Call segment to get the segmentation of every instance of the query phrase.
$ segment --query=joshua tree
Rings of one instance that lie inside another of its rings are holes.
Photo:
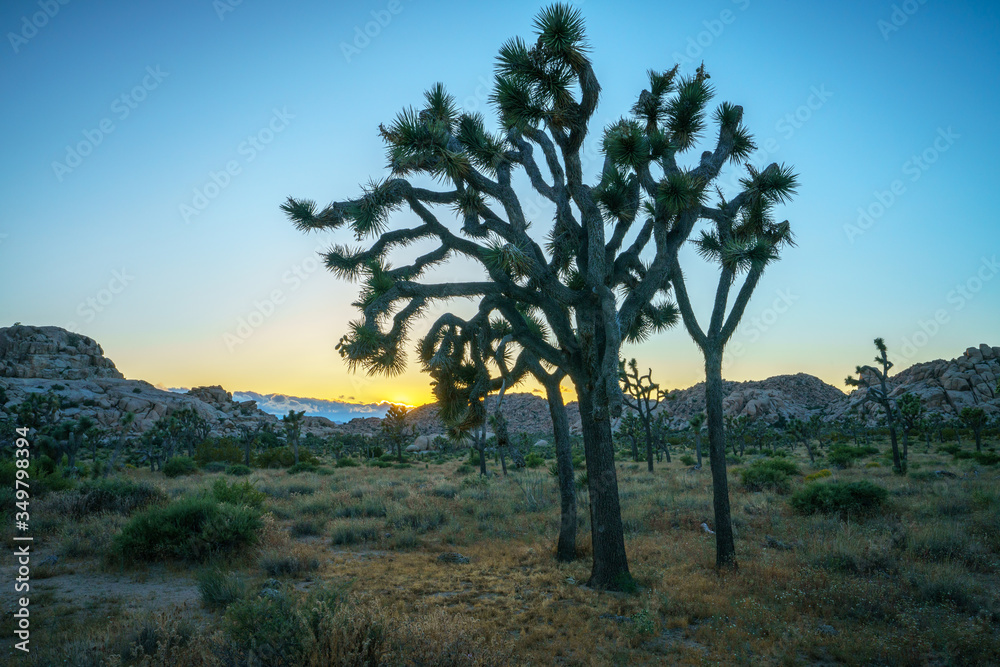
[[[409,411],[405,406],[397,405],[391,405],[388,410],[382,422],[382,430],[388,441],[396,450],[398,461],[403,463],[403,444],[411,434],[411,430],[406,426],[406,417]]]
[[[652,418],[652,413],[659,405],[665,395],[658,384],[652,382],[650,368],[646,375],[639,375],[636,359],[631,359],[627,365],[622,361],[620,368],[620,376],[623,387],[623,397],[626,405],[637,413],[644,430],[648,471],[653,473],[653,438],[651,426]]]
[[[132,429],[135,423],[135,414],[131,412],[127,412],[122,418],[115,429],[115,444],[107,465],[104,470],[103,477],[108,477],[115,468],[117,460]]]
[[[286,442],[292,447],[294,456],[294,464],[298,466],[299,460],[299,439],[301,432],[302,423],[305,415],[305,411],[297,411],[291,410],[282,419],[286,435]]]
[[[238,440],[242,445],[244,452],[244,463],[248,468],[251,464],[251,454],[254,444],[258,442],[259,436],[264,429],[265,422],[261,419],[256,421],[253,425],[243,424],[239,424],[239,431]]]
[[[705,413],[698,413],[689,419],[689,425],[691,426],[694,436],[696,448],[697,466],[700,470],[702,464],[701,431],[704,425],[705,419]]]
[[[638,441],[643,428],[642,423],[638,416],[635,412],[629,412],[623,415],[619,423],[618,433],[627,439],[631,446],[631,454],[634,462],[640,461],[639,456]]]
[[[981,408],[963,407],[959,414],[962,423],[973,431],[975,439],[977,452],[981,452],[981,435],[983,428],[988,424],[988,419],[985,411]]]
[[[488,133],[481,115],[462,113],[440,83],[427,92],[425,108],[406,110],[379,132],[387,145],[391,178],[371,182],[360,197],[318,209],[314,201],[287,199],[282,210],[304,231],[348,226],[367,247],[334,246],[326,256],[327,267],[342,277],[364,281],[357,307],[363,312],[338,345],[351,368],[392,375],[405,369],[404,341],[414,318],[433,301],[470,297],[511,323],[513,340],[550,366],[568,374],[579,399],[591,505],[594,561],[589,584],[599,588],[621,588],[631,581],[625,552],[610,422],[622,412],[617,366],[623,341],[640,340],[674,322],[674,305],[662,300],[679,251],[699,219],[721,217],[724,212],[704,206],[704,193],[727,162],[744,163],[754,147],[738,106],[724,102],[714,115],[720,129],[714,149],[703,153],[693,169],[678,165],[677,158],[695,147],[706,124],[705,112],[712,93],[703,67],[693,77],[678,77],[677,69],[649,73],[650,86],[639,95],[631,115],[606,129],[601,146],[604,158],[596,184],[585,184],[583,147],[601,90],[588,54],[581,15],[568,5],[556,4],[541,11],[535,22],[537,40],[511,39],[500,48],[493,95],[503,132]],[[528,234],[530,221],[513,183],[514,172],[522,169],[537,196],[555,212],[542,241]],[[488,276],[484,281],[434,283],[419,280],[426,269],[458,255],[478,264]],[[725,211],[737,210],[775,189],[783,172],[776,167],[752,172],[746,188]],[[406,265],[390,268],[390,252],[423,239],[437,246]],[[391,213],[406,206],[417,219],[415,226],[389,231]],[[415,186],[407,177],[424,174],[446,184],[441,191]],[[453,231],[441,214],[458,217],[460,232]],[[543,332],[533,325],[534,317],[547,323]]]
[[[903,437],[903,459],[908,461],[908,440],[910,433],[920,425],[924,414],[926,410],[921,401],[920,397],[910,392],[906,392],[896,399],[896,406],[899,416]]]
[[[810,442],[812,435],[812,430],[809,424],[797,418],[794,417],[789,420],[788,427],[788,431],[791,436],[801,442],[805,447],[811,463],[815,464],[815,457]]]
[[[726,450],[723,409],[722,363],[724,347],[732,336],[766,267],[778,259],[782,247],[794,244],[788,221],[775,222],[772,216],[774,206],[784,202],[796,191],[797,177],[789,168],[773,164],[760,172],[747,164],[748,176],[740,180],[744,190],[728,202],[719,189],[717,209],[705,210],[705,217],[711,222],[694,243],[702,257],[719,265],[720,275],[712,311],[707,328],[703,329],[695,315],[680,266],[676,263],[672,266],[670,277],[685,326],[704,356],[706,377],[706,410],[713,483],[713,500],[716,526],[717,566],[736,568],[736,561],[731,522],[725,455]],[[727,311],[732,288],[741,274],[743,280],[727,316]]]
[[[881,369],[868,365],[856,366],[857,379],[849,375],[845,381],[846,385],[862,388],[866,390],[864,401],[874,401],[881,407],[884,412],[890,434],[894,466],[894,471],[898,474],[904,474],[906,469],[906,462],[901,458],[897,442],[895,410],[889,397],[888,380],[888,372],[893,367],[893,363],[887,359],[887,349],[883,338],[875,338],[874,343],[879,353],[875,358],[875,363],[879,365]]]

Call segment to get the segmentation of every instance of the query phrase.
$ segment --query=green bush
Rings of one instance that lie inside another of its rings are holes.
[[[1000,463],[1000,456],[994,452],[985,451],[983,452],[975,452],[973,456],[977,463],[984,465],[995,465]]]
[[[77,519],[93,514],[104,512],[113,512],[125,515],[152,505],[157,505],[166,502],[167,496],[162,490],[149,484],[122,479],[110,479],[98,481],[87,481],[78,488],[76,495],[72,497],[70,505],[70,514]]]
[[[306,664],[307,654],[314,640],[305,616],[289,593],[281,589],[267,588],[260,596],[243,599],[229,606],[226,612],[223,624],[223,632],[241,653],[252,654],[262,665],[293,665]]]
[[[224,464],[234,464],[241,463],[244,459],[244,453],[241,447],[230,437],[205,439],[196,449],[194,460],[203,465],[215,462],[220,462]]]
[[[219,461],[213,461],[202,465],[202,471],[210,473],[223,473],[229,467],[226,463]]]
[[[961,448],[956,444],[949,444],[938,447],[938,453],[944,453],[949,454],[953,456],[957,455]]]
[[[262,468],[291,468],[295,463],[294,451],[289,447],[275,447],[261,452],[256,456],[255,461],[256,466]],[[299,464],[311,464],[316,465],[320,462],[310,451],[302,447],[299,447]]]
[[[687,466],[691,466],[696,464],[696,458],[688,454],[680,456],[679,460],[682,464]]]
[[[381,531],[380,526],[374,523],[351,523],[335,527],[331,532],[331,543],[334,545],[351,545],[363,542],[377,539]]]
[[[318,466],[314,463],[306,463],[300,462],[299,464],[295,464],[288,468],[287,474],[297,474],[303,472],[317,472]]]
[[[779,457],[754,461],[748,466],[739,472],[744,487],[750,491],[762,491],[768,489],[781,493],[787,493],[790,489],[790,476],[798,473],[798,468],[791,462]]]
[[[218,569],[213,568],[201,571],[197,577],[197,583],[203,604],[210,609],[224,609],[233,603],[246,597],[248,593],[248,585],[243,576],[238,573],[226,573]]]
[[[812,482],[794,493],[789,502],[795,511],[802,514],[810,514],[818,512],[826,514],[838,513],[844,515],[862,516],[874,514],[883,506],[888,494],[886,489],[866,480],[847,483],[835,482]]]
[[[541,455],[535,452],[530,452],[525,458],[525,463],[526,467],[531,468],[537,468],[542,466],[545,462],[545,458]]]
[[[252,469],[244,464],[234,464],[236,465],[231,465],[226,468],[225,473],[232,476],[246,476],[252,474]]]
[[[255,508],[261,508],[266,497],[265,493],[259,490],[248,480],[241,483],[234,482],[230,485],[222,478],[215,480],[212,489],[212,496],[216,501],[236,505],[243,505]]]
[[[336,460],[336,467],[341,468],[352,467],[356,467],[361,464],[355,459],[348,457],[341,457]]]
[[[150,508],[134,516],[115,537],[113,543],[113,552],[125,562],[176,559],[192,561],[202,561],[215,554],[233,552],[256,543],[262,524],[260,510],[244,505],[239,506],[220,502],[210,497],[189,497],[164,506]]]
[[[186,456],[178,456],[170,459],[163,465],[162,472],[169,478],[175,478],[179,476],[195,474],[198,470],[195,460]]]
[[[827,455],[827,459],[830,464],[843,468],[851,467],[855,461],[870,455],[880,453],[877,448],[870,446],[858,446],[842,445],[838,444],[831,447]]]

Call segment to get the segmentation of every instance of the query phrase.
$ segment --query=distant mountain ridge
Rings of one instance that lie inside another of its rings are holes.
[[[62,412],[62,419],[88,415],[107,428],[116,425],[127,412],[135,413],[138,433],[150,427],[157,419],[177,409],[190,408],[209,421],[214,435],[236,434],[241,426],[263,422],[278,426],[278,415],[293,409],[307,411],[304,431],[321,436],[339,433],[375,434],[379,431],[386,404],[360,404],[251,392],[229,393],[221,387],[197,387],[183,393],[159,389],[145,381],[125,379],[94,339],[56,327],[14,326],[0,329],[0,418],[13,415],[12,410],[31,393],[55,392],[70,406]],[[861,389],[847,394],[811,375],[801,373],[745,382],[724,381],[724,414],[771,422],[783,417],[834,419],[857,413],[872,419],[878,410],[871,403],[864,403]],[[1000,398],[996,391],[1000,373],[1000,348],[983,344],[954,359],[918,363],[892,376],[889,381],[891,397],[910,391],[920,396],[928,410],[953,417],[965,406],[981,407],[992,417],[1000,415]],[[531,393],[506,394],[502,408],[514,433],[544,433],[552,430],[547,401]],[[705,408],[704,382],[685,389],[672,391],[659,407],[677,428]],[[407,420],[422,436],[445,433],[435,404],[414,407]],[[571,430],[579,434],[581,417],[576,402],[567,403]],[[344,424],[334,423],[329,416],[353,417]],[[489,406],[495,405],[496,396],[490,396]]]

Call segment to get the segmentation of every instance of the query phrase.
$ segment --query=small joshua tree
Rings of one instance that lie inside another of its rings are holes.
[[[897,474],[904,474],[906,467],[905,461],[901,457],[897,441],[896,424],[896,412],[889,396],[888,381],[888,374],[893,365],[888,359],[886,346],[883,338],[877,338],[873,341],[879,353],[875,358],[875,362],[880,368],[867,365],[856,367],[857,378],[850,376],[845,379],[845,384],[867,390],[863,401],[874,401],[882,408],[889,429],[893,456],[894,470]]]
[[[910,433],[919,427],[922,421],[926,409],[922,403],[920,397],[910,392],[906,392],[897,398],[896,403],[903,435],[903,459],[908,461],[908,442]]]
[[[987,416],[983,408],[963,407],[959,414],[960,420],[964,425],[972,430],[975,438],[977,452],[981,452],[981,434],[988,422]]]
[[[403,444],[413,432],[407,427],[406,418],[409,409],[400,405],[391,405],[387,411],[386,415],[382,422],[382,430],[388,441],[396,449],[397,459],[399,462],[403,462]]]
[[[305,411],[297,411],[291,410],[282,419],[286,434],[286,440],[293,450],[294,458],[294,464],[298,466],[299,460],[299,440],[301,432],[302,423],[305,415]]]
[[[632,359],[626,364],[621,362],[620,373],[625,405],[635,411],[641,422],[645,437],[647,465],[649,472],[653,472],[653,452],[652,413],[659,405],[665,395],[658,385],[651,380],[652,371],[650,368],[646,375],[639,375],[636,359]]]

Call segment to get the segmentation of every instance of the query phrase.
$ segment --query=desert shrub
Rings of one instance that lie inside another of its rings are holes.
[[[161,504],[167,500],[166,494],[158,488],[149,484],[122,479],[110,479],[98,481],[89,481],[79,487],[75,496],[70,499],[69,512],[76,519],[92,514],[103,512],[114,512],[125,515],[154,504]]]
[[[164,464],[162,469],[164,474],[169,478],[175,478],[179,476],[195,474],[198,470],[195,460],[186,456],[178,456],[170,459]]]
[[[318,569],[320,564],[319,559],[300,545],[291,548],[271,549],[264,552],[259,559],[259,565],[268,575],[275,577],[288,575],[293,576]]]
[[[275,447],[261,452],[256,456],[255,461],[256,466],[262,468],[291,468],[295,463],[295,457],[292,448],[288,447]],[[319,461],[309,450],[299,446],[299,464],[309,464],[318,465]]]
[[[994,452],[985,451],[983,452],[974,452],[973,457],[978,464],[985,465],[995,465],[1000,463],[1000,456]]]
[[[689,454],[685,454],[680,457],[679,460],[683,465],[690,466],[695,465],[697,461],[696,458]]]
[[[395,514],[390,519],[391,525],[398,529],[409,528],[421,534],[427,532],[447,523],[448,518],[444,511],[437,509],[414,509]]]
[[[203,465],[214,462],[220,462],[224,464],[234,464],[241,463],[244,459],[244,453],[242,449],[232,438],[226,437],[210,438],[203,441],[196,449],[194,458],[198,463]]]
[[[537,468],[542,466],[545,462],[545,458],[541,455],[535,452],[530,452],[525,458],[525,463],[526,467],[531,468]]]
[[[360,465],[358,461],[352,458],[348,457],[341,457],[336,460],[336,467],[341,468],[352,467],[356,467]]]
[[[253,655],[258,662],[250,664],[278,665],[295,665],[306,664],[306,658],[314,640],[305,616],[299,608],[291,594],[281,589],[267,588],[260,595],[241,600],[228,607],[223,622],[223,632],[241,654]]]
[[[812,482],[794,493],[790,500],[791,508],[802,514],[809,514],[818,512],[828,514],[835,513],[858,516],[874,514],[882,507],[888,495],[886,489],[866,480],[846,483],[836,482]]]
[[[360,503],[348,505],[341,505],[333,510],[332,515],[338,518],[386,517],[387,511],[384,502],[375,498],[369,498]]]
[[[225,472],[228,467],[225,462],[217,461],[213,461],[202,465],[202,471],[210,473],[221,473]]]
[[[243,505],[255,508],[261,508],[267,496],[263,491],[259,490],[248,480],[241,483],[235,482],[228,484],[225,480],[220,478],[215,481],[212,488],[212,497],[219,502],[235,505]]]
[[[762,491],[767,489],[782,493],[788,492],[790,488],[790,475],[799,472],[794,464],[781,458],[768,459],[755,461],[740,471],[741,482],[748,491]]]
[[[440,497],[452,499],[456,497],[458,493],[458,488],[452,484],[444,483],[436,485],[431,491],[432,495]]]
[[[810,482],[827,477],[831,477],[832,473],[829,469],[823,469],[809,474],[805,476],[804,481],[806,482]]]
[[[287,474],[297,474],[303,472],[317,472],[318,466],[314,463],[306,463],[300,462],[299,464],[295,464],[288,468]]]
[[[215,554],[233,552],[256,543],[262,524],[260,511],[254,508],[223,503],[208,497],[188,497],[161,507],[153,507],[133,516],[113,541],[113,553],[124,562],[174,559],[201,561]]]
[[[323,522],[313,519],[299,519],[294,522],[290,528],[290,532],[292,536],[297,537],[316,536],[321,534],[323,526]]]
[[[831,446],[827,459],[830,464],[843,468],[851,467],[855,461],[870,455],[880,453],[877,448],[870,446],[854,446],[838,444]]]
[[[937,451],[940,453],[951,454],[949,455],[955,456],[962,449],[956,444],[949,444],[938,447]]]
[[[466,475],[473,472],[474,468],[470,465],[466,463],[463,463],[457,467],[455,472],[459,475]]]
[[[244,464],[235,464],[227,467],[225,471],[226,475],[237,476],[246,476],[252,474],[252,469]]]
[[[211,568],[200,571],[197,577],[198,588],[203,604],[210,609],[223,609],[235,602],[246,597],[249,591],[248,583],[240,573],[227,573],[217,568]]]
[[[377,539],[381,531],[379,525],[371,522],[354,522],[336,526],[331,532],[331,543],[334,545],[351,545],[363,542]]]
[[[573,469],[584,469],[586,465],[585,458],[583,454],[578,454],[573,455],[572,459]]]

